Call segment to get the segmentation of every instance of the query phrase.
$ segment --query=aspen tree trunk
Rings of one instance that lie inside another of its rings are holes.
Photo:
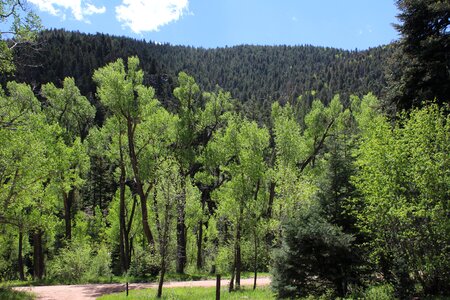
[[[18,254],[18,265],[19,277],[21,281],[25,280],[24,270],[23,255],[23,234],[22,229],[19,229],[19,235]]]
[[[41,280],[43,278],[44,270],[44,259],[43,254],[42,239],[43,233],[41,230],[37,230],[33,232],[33,266],[34,270],[33,274],[35,279]]]
[[[136,191],[139,196],[141,205],[142,219],[142,223],[144,235],[149,245],[153,248],[155,243],[154,239],[149,226],[148,217],[147,199],[148,195],[144,191],[143,187],[143,183],[141,180],[139,170],[138,163],[134,141],[134,133],[135,127],[132,122],[131,117],[127,118],[128,143],[130,160],[134,175],[134,179],[136,187]]]
[[[258,265],[257,261],[258,255],[258,242],[256,230],[254,232],[254,279],[253,290],[257,289],[256,288],[257,278],[257,269]]]
[[[74,196],[74,191],[72,188],[68,193],[64,193],[63,197],[64,203],[64,211],[65,231],[65,235],[67,240],[71,240],[72,228],[71,221],[72,207]]]
[[[163,286],[165,273],[166,269],[166,265],[165,258],[163,255],[162,259],[161,268],[160,278],[159,278],[157,294],[157,298],[161,298],[162,294],[162,290]]]
[[[126,211],[125,197],[125,193],[126,185],[125,181],[126,173],[124,163],[124,157],[122,149],[122,133],[119,136],[119,142],[120,164],[120,174],[119,187],[120,191],[119,202],[120,200],[119,209],[119,214],[120,236],[120,241],[119,246],[120,254],[121,272],[123,273],[127,272],[129,265],[129,256],[128,254],[129,244],[126,226],[126,216],[125,209]]]
[[[186,237],[185,212],[186,200],[186,183],[183,176],[183,179],[181,183],[181,190],[182,192],[177,202],[177,251],[176,272],[183,275],[186,263],[186,246],[187,242]]]
[[[199,230],[198,228],[197,243],[197,269],[202,269],[203,265],[203,227],[204,223],[202,219],[198,222]],[[202,217],[205,208],[206,202],[209,197],[210,193],[208,190],[202,190],[201,199]]]
[[[240,242],[241,238],[241,221],[239,217],[239,221],[237,225],[236,238],[236,264],[236,280],[235,289],[238,290],[240,289],[241,269],[242,265],[241,256],[241,246]]]
[[[127,237],[126,238],[125,228],[126,224],[125,223],[125,174],[124,175],[122,165],[121,170],[120,181],[119,185],[120,191],[119,202],[120,200],[119,209],[119,215],[120,235],[119,248],[120,252],[121,272],[124,273],[127,271],[127,264],[128,266],[127,258],[125,253],[127,248],[125,244]]]

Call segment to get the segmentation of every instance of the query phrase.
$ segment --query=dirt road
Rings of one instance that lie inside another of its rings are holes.
[[[14,288],[15,290],[35,293],[38,300],[93,300],[102,295],[111,293],[120,292],[125,290],[125,284],[88,284],[86,285],[66,285],[46,286],[18,287]],[[164,287],[211,287],[215,286],[215,280],[203,280],[199,281],[190,281],[168,282],[164,283]],[[157,288],[157,283],[133,283],[129,285],[129,289]],[[266,277],[258,278],[257,283],[258,286],[270,285],[270,278]],[[241,279],[241,286],[249,286],[253,285],[253,278],[248,279]],[[223,287],[229,285],[229,280],[221,280],[221,286]]]

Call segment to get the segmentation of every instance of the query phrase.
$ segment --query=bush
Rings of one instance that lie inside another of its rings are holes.
[[[375,286],[370,287],[366,290],[364,299],[369,300],[390,300],[395,299],[394,294],[394,289],[391,285],[387,284],[383,285]]]
[[[233,260],[233,255],[232,246],[227,245],[229,246],[225,247],[219,247],[215,260],[214,267],[215,265],[215,273],[220,274],[225,274],[230,272],[232,267],[231,263]]]
[[[95,281],[99,279],[99,277],[110,276],[111,272],[110,267],[110,256],[105,246],[101,246],[97,253],[93,252],[89,244],[83,243],[80,244],[74,243],[60,250],[59,254],[50,261],[48,265],[48,272],[47,274],[49,278],[63,283],[78,283],[90,281]]]
[[[54,259],[49,262],[47,276],[51,279],[64,283],[80,283],[83,276],[87,272],[90,262],[90,247],[86,244],[81,244],[77,246],[79,247],[69,246],[60,250],[59,254],[54,257]]]
[[[88,281],[95,281],[102,277],[110,277],[112,274],[110,265],[111,263],[111,256],[106,246],[102,245],[99,249],[96,254],[91,256],[91,263],[89,267],[88,271],[85,276]]]
[[[160,256],[155,253],[150,253],[153,252],[149,250],[136,249],[131,261],[130,267],[129,274],[134,277],[143,278],[156,277],[160,270]]]

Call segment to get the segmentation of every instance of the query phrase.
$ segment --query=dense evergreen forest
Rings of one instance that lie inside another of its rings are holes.
[[[91,35],[61,30],[38,31],[17,48],[12,40],[2,40],[0,46],[7,61],[0,64],[3,87],[0,98],[0,280],[63,283],[99,282],[122,276],[128,280],[159,281],[158,298],[167,275],[177,274],[183,278],[221,274],[230,276],[229,291],[240,290],[242,273],[249,272],[256,278],[260,272],[271,272],[272,289],[278,298],[315,297],[361,299],[387,299],[450,295],[450,111],[448,94],[442,93],[450,84],[450,74],[435,71],[439,65],[449,70],[448,44],[449,6],[442,1],[396,1],[403,14],[398,28],[402,36],[397,43],[360,52],[309,46],[243,46],[209,49],[164,45],[101,34]],[[428,74],[418,86],[411,83],[411,78],[419,78]],[[400,60],[401,56],[413,60],[414,66]],[[412,22],[418,16],[428,22]],[[409,102],[403,95],[415,95]],[[9,8],[2,2],[2,12]]]
[[[95,85],[91,78],[94,70],[119,58],[125,59],[131,56],[139,56],[145,75],[144,82],[155,88],[158,97],[171,109],[177,104],[172,92],[177,84],[177,74],[182,71],[192,75],[203,90],[213,91],[218,86],[231,93],[232,97],[239,100],[242,109],[251,119],[268,120],[271,105],[274,101],[289,102],[301,95],[309,106],[315,97],[327,103],[336,93],[347,99],[350,94],[361,96],[371,92],[380,97],[384,84],[384,66],[392,47],[384,46],[362,51],[347,51],[338,49],[308,46],[254,46],[246,45],[227,48],[205,49],[181,46],[162,45],[123,37],[116,37],[103,34],[92,35],[60,30],[51,30],[40,33],[31,56],[29,47],[16,54],[20,63],[15,76],[16,80],[30,83],[38,90],[42,84],[53,82],[60,85],[65,77],[73,77],[82,94],[87,96],[91,102],[96,103],[95,94]]]

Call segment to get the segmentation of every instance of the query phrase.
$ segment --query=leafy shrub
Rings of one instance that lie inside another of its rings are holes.
[[[100,277],[104,276],[108,276],[111,274],[110,265],[110,256],[105,246],[101,246],[97,253],[93,252],[89,244],[81,243],[82,244],[74,243],[60,250],[59,254],[50,261],[48,265],[48,277],[62,283],[77,283],[90,281],[94,281]]]
[[[231,263],[233,260],[233,255],[232,248],[233,247],[230,246],[226,247],[220,247],[217,252],[217,254],[215,260],[215,269],[216,273],[220,274],[229,273],[231,269]]]
[[[86,244],[80,244],[75,247],[71,245],[65,248],[61,249],[58,255],[54,257],[54,259],[49,262],[48,266],[48,270],[47,274],[49,278],[54,279],[60,282],[67,283],[80,283],[83,276],[87,271],[90,263],[90,247]]]
[[[18,255],[16,247],[17,243],[12,233],[12,230],[7,230],[3,229],[0,233],[0,245],[2,245],[0,248],[0,280],[12,280],[17,279],[17,268],[18,270],[17,261],[17,257]]]
[[[110,277],[112,274],[110,265],[111,263],[111,256],[106,246],[102,245],[99,249],[96,254],[91,256],[91,262],[88,271],[85,276],[88,281],[94,281],[101,277]]]
[[[394,294],[394,289],[391,285],[387,284],[383,285],[373,286],[370,287],[366,290],[364,299],[369,300],[390,300],[395,299]]]
[[[149,250],[136,249],[135,253],[131,260],[130,269],[129,273],[132,276],[140,278],[156,277],[160,270],[160,257],[158,254],[154,253],[148,249]]]

